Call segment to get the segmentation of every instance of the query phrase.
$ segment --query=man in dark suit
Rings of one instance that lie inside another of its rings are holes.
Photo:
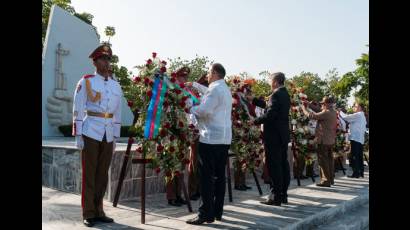
[[[267,201],[261,201],[262,204],[279,206],[283,203],[287,203],[287,192],[290,181],[290,171],[287,154],[288,144],[290,141],[289,122],[290,102],[290,97],[288,92],[284,85],[285,79],[285,75],[280,72],[272,74],[272,93],[267,104],[265,101],[250,97],[247,98],[255,105],[266,109],[264,114],[253,121],[255,125],[264,124],[264,132],[263,136],[268,170],[272,181],[271,188],[272,195],[268,199]]]

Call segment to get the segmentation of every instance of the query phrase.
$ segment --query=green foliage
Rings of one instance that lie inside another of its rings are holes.
[[[92,23],[93,15],[90,14],[85,12],[81,13],[77,13],[74,8],[69,4],[71,4],[71,0],[42,0],[42,44],[44,44],[46,34],[50,15],[50,12],[53,5],[57,5],[71,14],[77,17],[86,23],[92,25]],[[95,26],[92,26],[95,30],[98,37],[99,37],[99,35]]]
[[[297,75],[290,79],[288,79],[294,83],[296,87],[301,88],[302,88],[304,92],[307,96],[309,100],[320,101],[325,95],[325,90],[327,86],[326,81],[322,80],[318,75],[319,74],[314,74],[310,72],[303,72],[299,75]]]
[[[172,59],[168,59],[170,63],[169,64],[168,71],[169,69],[172,73],[176,71],[182,67],[186,66],[190,68],[191,71],[188,77],[188,81],[191,82],[198,80],[202,75],[206,74],[213,62],[212,60],[209,60],[209,58],[204,56],[201,57],[197,55],[194,59],[190,60],[182,59],[179,57]]]

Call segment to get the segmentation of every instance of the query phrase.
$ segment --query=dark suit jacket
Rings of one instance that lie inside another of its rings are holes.
[[[276,90],[270,97],[267,105],[265,101],[254,98],[252,103],[261,108],[266,108],[265,113],[261,116],[255,119],[255,124],[264,124],[264,132],[263,137],[268,143],[279,144],[289,143],[290,141],[289,123],[290,101],[290,97],[287,88],[283,87]]]

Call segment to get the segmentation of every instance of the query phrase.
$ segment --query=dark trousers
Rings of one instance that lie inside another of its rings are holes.
[[[288,156],[287,155],[288,143],[275,143],[268,140],[264,140],[265,151],[267,163],[267,167],[272,181],[271,186],[271,191],[274,195],[276,199],[283,197],[287,197],[287,192],[290,182],[290,170],[288,160],[287,161]]]
[[[229,145],[217,144],[207,144],[199,142],[198,147],[198,172],[200,180],[200,195],[201,193],[202,204],[199,208],[199,217],[208,220],[212,220],[216,217],[221,217],[223,212],[223,207],[225,195],[226,180],[225,175],[225,171],[228,154]]]
[[[298,154],[296,160],[294,157],[293,169],[293,173],[294,177],[300,176],[299,177],[299,178],[303,176],[303,172],[305,168],[306,162],[305,163],[305,158],[302,154]]]
[[[363,154],[363,145],[359,142],[357,142],[352,140],[350,141],[351,145],[351,155],[353,174],[356,175],[360,175],[364,173]]]
[[[201,193],[199,191],[199,185],[198,166],[198,146],[199,142],[197,139],[194,144],[191,145],[191,149],[190,156],[191,154],[190,161],[191,161],[189,165],[188,174],[188,192],[190,197],[193,195]]]
[[[105,137],[101,142],[83,135],[84,143],[84,147],[81,152],[82,162],[82,205],[83,219],[105,216],[103,209],[103,198],[106,191],[108,180],[108,170],[111,162],[113,151],[113,142],[107,143]]]

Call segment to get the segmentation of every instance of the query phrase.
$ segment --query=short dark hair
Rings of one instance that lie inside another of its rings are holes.
[[[212,70],[216,72],[219,76],[219,78],[224,78],[226,74],[225,68],[219,63],[214,63],[212,66]]]
[[[284,85],[285,80],[286,78],[285,79],[285,74],[281,72],[276,72],[278,73],[273,73],[272,76],[272,80],[277,82],[280,85]]]
[[[365,112],[366,108],[365,105],[366,107],[365,103],[361,102],[356,102],[356,104],[360,106],[362,111]]]

